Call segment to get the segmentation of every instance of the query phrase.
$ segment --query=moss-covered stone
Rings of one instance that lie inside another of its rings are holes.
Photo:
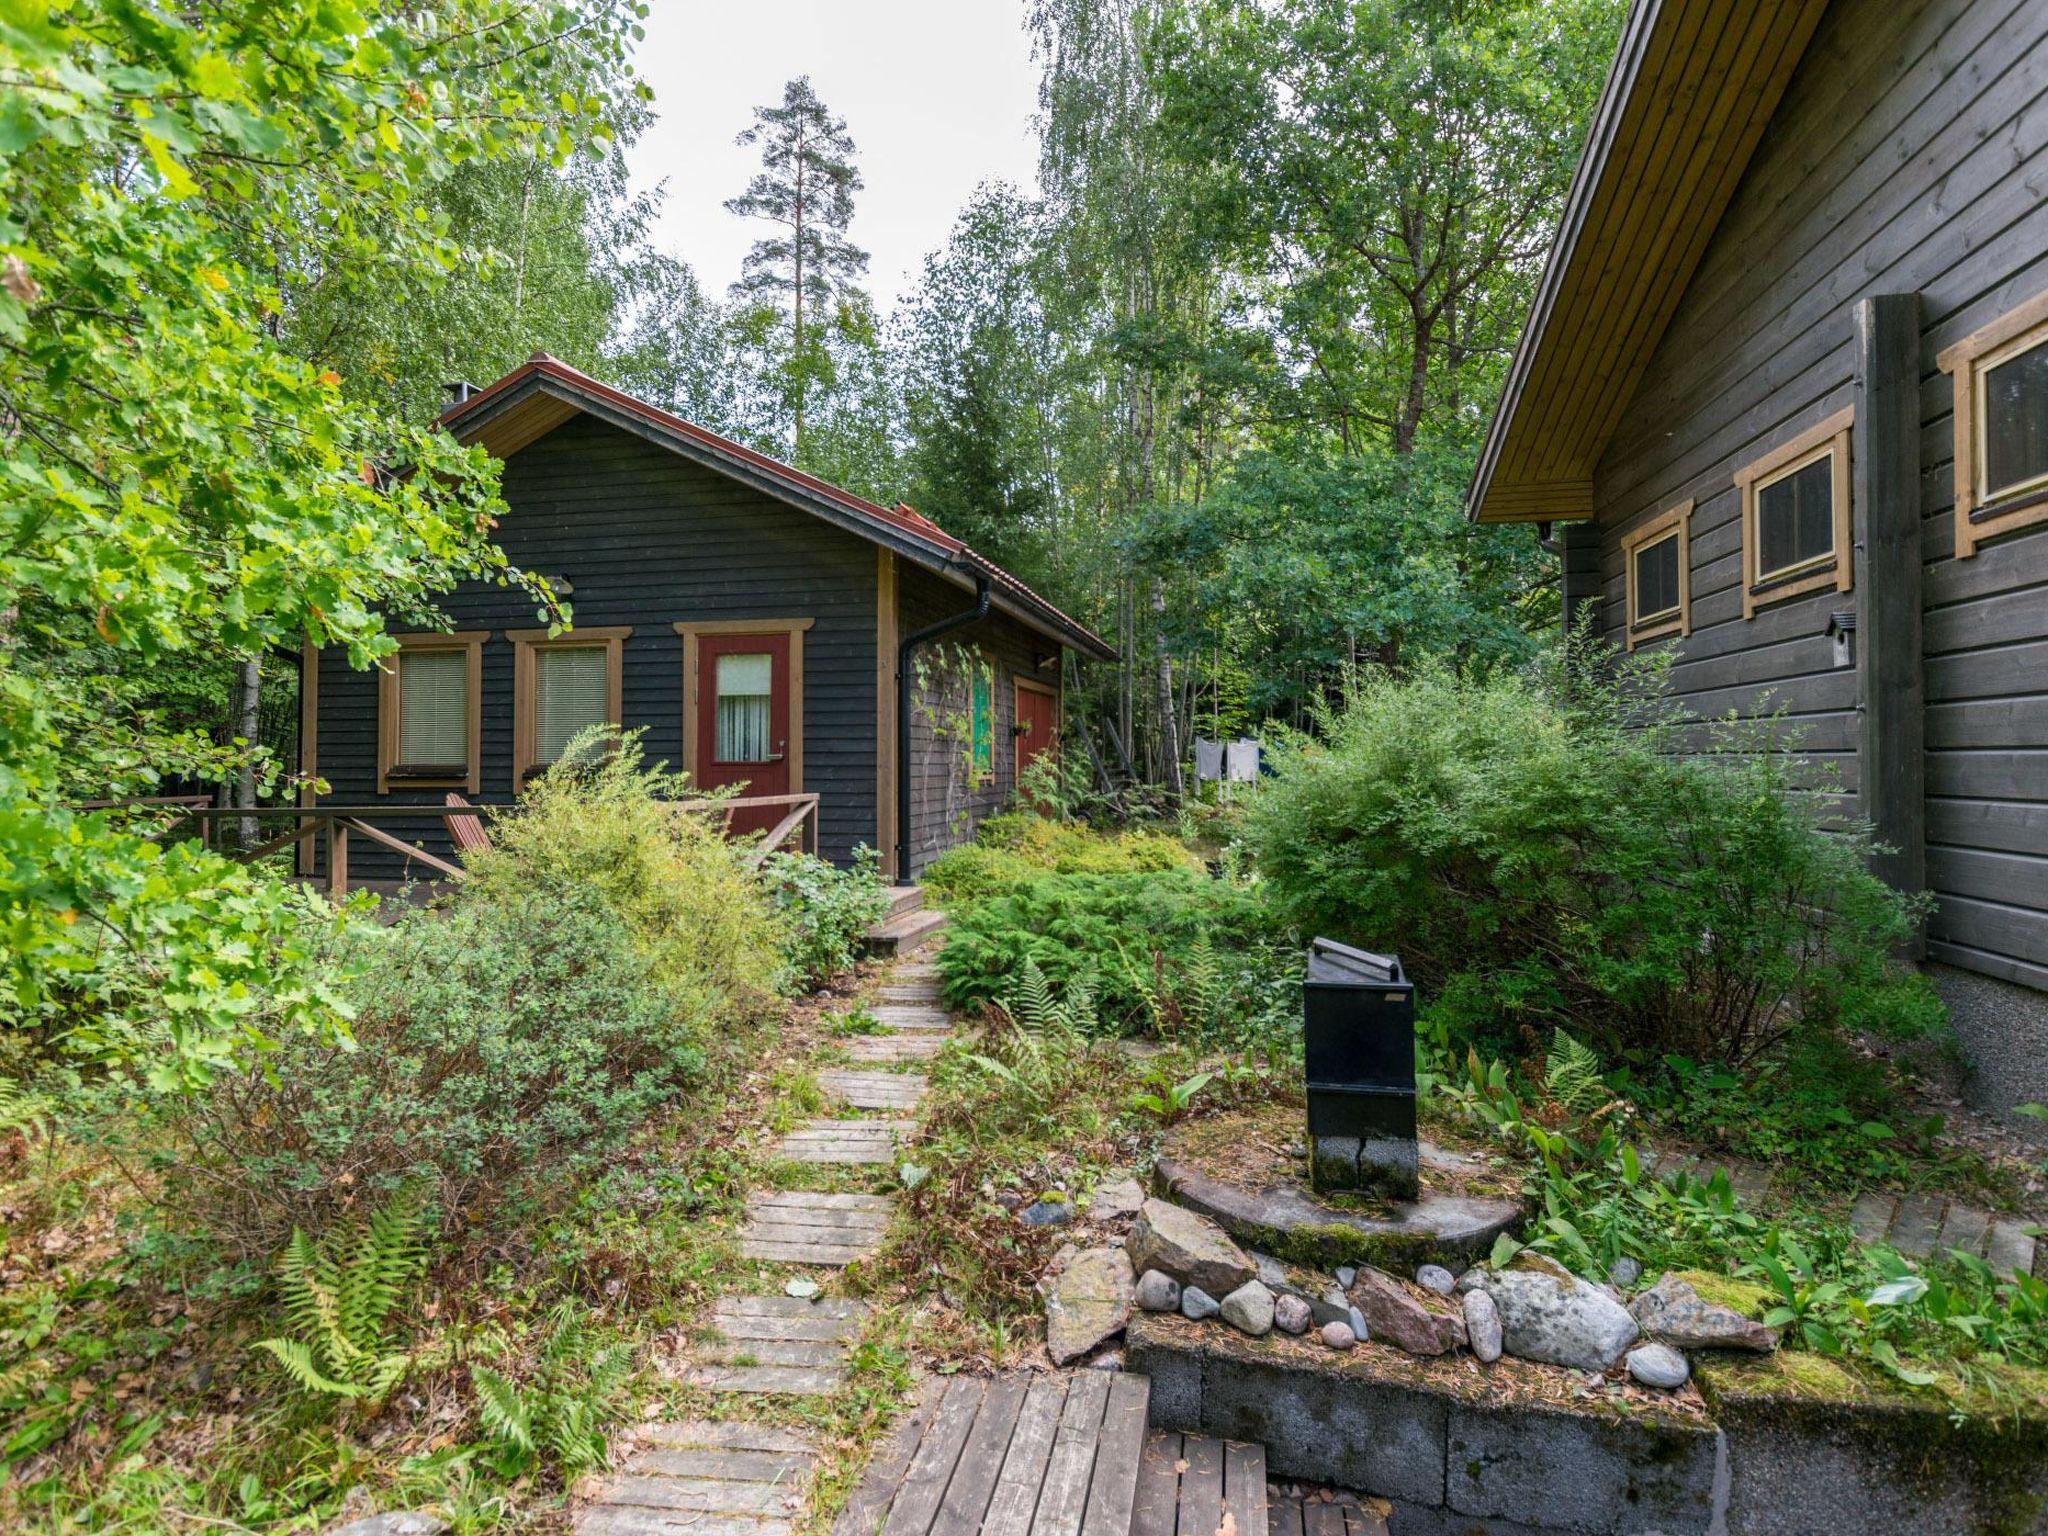
[[[1774,1294],[1763,1286],[1725,1275],[1703,1270],[1676,1271],[1677,1278],[1687,1282],[1704,1301],[1725,1307],[1753,1320],[1760,1320],[1775,1302]]]

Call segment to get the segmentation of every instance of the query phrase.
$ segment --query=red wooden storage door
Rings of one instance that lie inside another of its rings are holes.
[[[774,633],[704,635],[698,643],[696,783],[705,789],[738,786],[745,797],[791,794],[789,763],[791,708],[790,634]],[[768,808],[735,812],[732,824],[736,832],[766,831],[782,818],[783,809]]]
[[[1019,681],[1015,688],[1015,725],[1016,765],[1020,786],[1024,772],[1038,757],[1056,746],[1056,721],[1055,698],[1052,693]]]

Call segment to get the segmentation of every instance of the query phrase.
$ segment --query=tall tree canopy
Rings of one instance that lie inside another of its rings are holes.
[[[453,178],[539,157],[558,164],[607,132],[607,101],[633,89],[625,59],[639,9],[627,0],[234,0],[186,10],[78,0],[60,10],[29,2],[0,10],[0,616],[0,920],[7,927],[8,1019],[70,1047],[187,1079],[276,1026],[318,1026],[335,1016],[299,962],[284,891],[188,844],[163,845],[114,814],[73,809],[81,801],[149,791],[168,769],[218,769],[207,741],[168,730],[144,705],[148,673],[191,656],[249,657],[310,642],[341,647],[361,666],[390,650],[380,614],[415,612],[456,577],[507,573],[489,533],[500,508],[492,462],[416,425],[284,344],[289,297],[320,271],[379,269],[398,282],[429,281],[458,257],[441,192]]]
[[[798,461],[803,457],[807,396],[820,381],[829,381],[832,361],[827,345],[833,300],[856,294],[855,281],[865,273],[869,256],[846,237],[862,181],[854,162],[855,148],[844,119],[832,115],[805,75],[788,81],[781,104],[756,108],[755,122],[738,135],[737,144],[761,147],[762,167],[742,194],[726,203],[730,213],[775,224],[777,232],[756,242],[746,257],[734,296],[780,316],[789,329],[780,370],[791,421],[790,452]]]

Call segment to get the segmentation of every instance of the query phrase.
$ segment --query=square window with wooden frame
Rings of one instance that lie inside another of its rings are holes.
[[[1741,496],[1744,618],[1769,604],[1826,589],[1848,591],[1852,584],[1850,482],[1853,411],[1846,408],[1790,439],[1736,472],[1735,482]]]
[[[1968,558],[1988,539],[2048,521],[2048,292],[2044,292],[1944,351],[1937,361],[1953,380],[1955,447],[1955,557]]]
[[[384,661],[379,674],[377,792],[381,795],[397,789],[451,788],[476,793],[480,787],[480,726],[481,650],[487,632],[397,635],[399,649]]]
[[[1640,642],[1672,634],[1690,634],[1689,521],[1694,503],[1688,500],[1664,510],[1624,536],[1622,543],[1627,610],[1626,643],[1631,650]]]
[[[622,648],[630,627],[591,627],[550,635],[544,630],[516,631],[509,635],[515,645],[514,688],[513,783],[515,790],[560,759],[572,738],[589,727],[622,725]]]

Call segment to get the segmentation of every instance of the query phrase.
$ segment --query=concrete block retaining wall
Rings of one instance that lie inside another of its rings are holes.
[[[1425,1361],[1377,1348],[1339,1355],[1311,1342],[1274,1336],[1259,1340],[1171,1315],[1141,1314],[1131,1324],[1126,1365],[1152,1379],[1151,1418],[1155,1426],[1263,1442],[1272,1474],[1361,1490],[1392,1502],[1391,1536],[1830,1536],[1839,1532],[1911,1531],[1916,1536],[2031,1536],[2048,1532],[2048,1422],[1974,1419],[1959,1428],[1937,1404],[1793,1402],[1740,1370],[1701,1382],[1710,1407],[1621,1414],[1605,1404],[1560,1401],[1561,1373],[1510,1359],[1478,1372],[1464,1356]]]

